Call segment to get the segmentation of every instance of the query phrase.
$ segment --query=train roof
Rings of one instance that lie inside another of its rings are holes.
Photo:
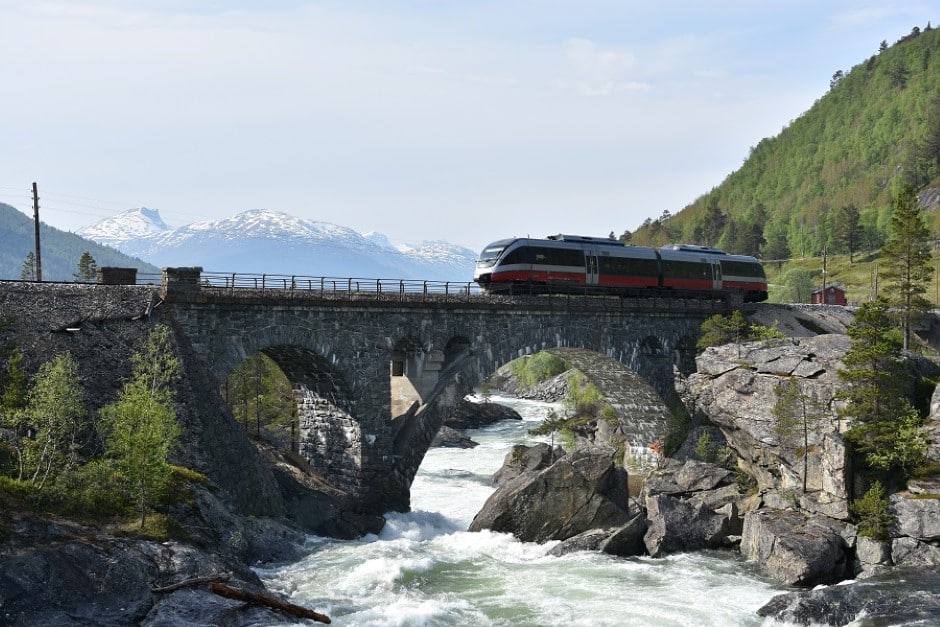
[[[662,246],[659,250],[665,250],[689,252],[709,254],[720,255],[729,255],[726,251],[714,247],[688,244],[672,244],[670,245]]]
[[[599,245],[613,245],[622,247],[625,245],[618,240],[606,237],[583,236],[566,234],[548,235],[547,239],[551,240],[573,242],[598,244]]]

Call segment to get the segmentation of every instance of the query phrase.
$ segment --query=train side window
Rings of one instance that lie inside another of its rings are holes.
[[[758,278],[766,278],[761,263],[755,263],[736,261],[723,261],[721,263],[724,274],[731,275]]]
[[[600,257],[600,273],[607,275],[634,276],[650,276],[654,277],[658,275],[659,271],[658,265],[656,259],[642,259],[618,257]]]
[[[522,247],[521,248],[517,248],[509,252],[505,257],[502,263],[505,265],[508,264],[515,264],[530,263],[531,255],[531,248]]]
[[[676,260],[664,260],[664,270],[667,275],[677,278],[698,279],[711,279],[711,271],[710,264],[704,263],[680,261]]]
[[[583,267],[585,264],[583,251],[574,249],[540,248],[534,249],[535,261],[546,265],[567,266],[578,266]]]

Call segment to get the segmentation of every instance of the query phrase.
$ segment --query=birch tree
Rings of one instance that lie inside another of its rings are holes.
[[[132,380],[125,384],[116,402],[101,409],[107,430],[106,452],[115,461],[140,514],[140,527],[144,528],[147,513],[165,492],[172,478],[172,468],[168,462],[167,457],[179,438],[180,430],[173,402],[174,396],[172,385],[179,377],[180,364],[171,351],[169,327],[159,324],[150,333],[146,344],[133,358],[134,367]]]

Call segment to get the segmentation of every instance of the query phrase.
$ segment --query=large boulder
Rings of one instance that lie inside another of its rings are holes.
[[[444,425],[457,430],[478,428],[490,425],[505,420],[522,420],[521,415],[512,408],[493,402],[471,402],[463,398],[457,405],[452,414],[445,420]]]
[[[616,449],[607,447],[593,447],[577,450],[537,473],[524,473],[502,485],[489,498],[470,525],[470,531],[490,530],[511,533],[522,541],[541,542],[552,540],[565,540],[588,530],[597,528],[612,529],[621,527],[630,521],[626,471],[615,464]]]
[[[578,551],[597,551],[623,557],[643,555],[646,551],[643,538],[647,527],[645,516],[641,512],[636,514],[627,523],[616,529],[591,529],[561,542],[550,550],[549,554],[559,556]]]
[[[684,500],[664,495],[656,495],[645,499],[649,526],[644,537],[644,541],[647,551],[651,556],[656,557],[669,553],[691,551],[712,548],[718,548],[726,544],[729,526],[727,518],[711,511],[708,507],[701,503],[695,506]]]
[[[742,522],[738,512],[743,508],[744,497],[729,470],[718,465],[692,460],[682,462],[666,458],[660,466],[647,477],[641,496],[646,510],[648,528],[644,537],[646,551],[654,557],[670,553],[731,546],[741,530]]]
[[[909,491],[892,495],[890,499],[890,510],[895,519],[895,524],[892,529],[892,536],[896,537],[903,536],[911,537],[926,542],[940,543],[940,494],[934,492],[917,494]]]
[[[566,455],[565,451],[559,446],[551,446],[545,443],[539,443],[532,446],[520,445],[514,445],[504,459],[504,464],[492,475],[492,481],[494,485],[500,486],[510,482],[523,475],[533,475],[547,468]]]
[[[462,448],[460,449],[475,448],[479,444],[460,431],[444,425],[440,427],[431,443],[430,447],[453,448]]]
[[[841,534],[845,524],[817,515],[809,515],[795,511],[762,509],[745,515],[740,549],[745,558],[756,561],[763,572],[773,579],[784,584],[804,587],[835,583],[843,579],[848,570],[849,558],[846,543]]]

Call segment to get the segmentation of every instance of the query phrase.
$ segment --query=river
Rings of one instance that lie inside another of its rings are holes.
[[[754,568],[732,552],[689,553],[660,558],[618,558],[592,552],[580,552],[559,557],[545,555],[553,543],[543,545],[521,542],[507,534],[466,532],[470,522],[494,489],[489,482],[513,444],[536,442],[526,431],[543,419],[554,405],[495,396],[491,400],[510,405],[524,417],[523,421],[505,421],[467,434],[481,445],[472,449],[433,448],[428,452],[412,487],[412,513],[389,513],[383,532],[352,541],[310,537],[308,555],[298,562],[257,571],[270,589],[290,595],[290,600],[329,615],[340,626],[608,626],[740,626],[781,624],[760,619],[754,612],[783,589],[758,576]]]

